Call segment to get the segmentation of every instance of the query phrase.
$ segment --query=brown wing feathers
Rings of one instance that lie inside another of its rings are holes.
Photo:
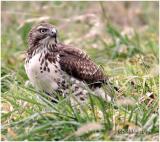
[[[76,78],[84,81],[88,83],[93,85],[95,84],[99,85],[106,81],[107,78],[103,73],[101,69],[101,68],[91,61],[91,60],[84,52],[79,49],[70,47],[65,47],[67,48],[60,48],[62,49],[60,53],[60,61],[61,69],[66,72],[70,75],[74,76]]]
[[[71,55],[82,58],[89,59],[89,57],[86,53],[81,50],[77,48],[74,48],[74,47],[61,44],[57,44],[56,46],[58,46],[56,48],[60,51],[62,51],[66,53],[68,53],[68,55]]]

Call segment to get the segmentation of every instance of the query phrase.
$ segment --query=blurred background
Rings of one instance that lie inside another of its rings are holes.
[[[27,49],[27,35],[29,30],[33,24],[38,22],[42,20],[48,21],[56,26],[58,30],[59,34],[59,40],[67,44],[72,44],[80,48],[90,48],[94,50],[100,50],[107,49],[105,56],[110,59],[111,58],[118,57],[117,54],[121,56],[130,56],[142,49],[140,49],[137,44],[136,47],[129,47],[127,39],[120,41],[120,34],[124,39],[126,35],[130,39],[135,36],[135,33],[138,33],[138,36],[143,37],[146,43],[149,39],[155,38],[157,45],[158,43],[158,2],[63,2],[59,1],[55,2],[47,2],[2,2],[2,54],[2,58],[5,57],[2,63],[9,64],[17,60],[17,56],[18,52],[22,51]],[[147,48],[148,45],[143,45]]]
[[[25,53],[28,48],[27,41],[28,33],[33,24],[43,21],[48,21],[57,27],[58,31],[58,38],[60,42],[67,44],[71,44],[86,51],[89,55],[97,64],[102,65],[105,72],[113,83],[121,88],[121,92],[117,95],[114,96],[121,106],[126,102],[128,102],[128,97],[133,99],[140,104],[138,107],[138,111],[133,111],[133,115],[125,108],[123,108],[124,112],[118,108],[119,116],[125,117],[125,121],[131,120],[132,115],[136,120],[136,123],[126,123],[127,127],[124,126],[125,122],[121,123],[117,120],[117,126],[128,128],[134,126],[147,129],[152,115],[158,107],[158,103],[153,106],[155,107],[148,107],[158,98],[158,63],[159,57],[158,53],[159,49],[158,47],[159,20],[159,5],[158,1],[151,2],[101,2],[68,2],[56,1],[26,2],[14,1],[16,2],[3,1],[1,4],[1,63],[2,89],[2,124],[6,126],[2,130],[2,140],[22,140],[26,139],[31,140],[50,140],[54,137],[59,137],[56,139],[60,139],[64,138],[68,131],[72,132],[76,129],[70,130],[71,127],[66,127],[66,132],[57,135],[57,131],[52,131],[49,136],[48,131],[44,135],[43,130],[39,131],[37,137],[29,130],[34,127],[27,124],[26,127],[27,131],[22,125],[16,125],[12,128],[8,126],[14,122],[18,122],[27,117],[44,109],[43,106],[35,103],[37,101],[32,94],[34,93],[29,91],[25,88],[26,79],[28,81],[24,68],[24,63]],[[151,123],[151,133],[154,135],[145,135],[145,137],[141,136],[140,139],[151,140],[158,140],[158,116],[154,116],[154,124]],[[107,137],[105,132],[104,135],[101,135],[101,140],[111,140],[110,135]],[[112,118],[115,113],[113,112],[112,114],[108,115],[112,125]],[[29,132],[29,136],[21,134],[23,130]],[[62,108],[58,111],[67,112],[64,108]],[[87,136],[83,139],[94,140]],[[127,136],[123,136],[121,140],[127,139]],[[84,140],[79,138],[71,139],[72,140]],[[82,119],[82,123],[89,120],[85,119]],[[129,100],[130,104],[134,104],[130,98]],[[108,130],[111,131],[112,127]],[[120,140],[119,136],[117,139]]]

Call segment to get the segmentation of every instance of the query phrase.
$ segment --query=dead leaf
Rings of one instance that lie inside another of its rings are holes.
[[[3,113],[7,113],[13,111],[13,109],[12,105],[8,102],[4,103],[1,104],[1,109]]]
[[[80,136],[86,133],[97,130],[101,130],[103,127],[101,124],[93,122],[89,123],[83,125],[79,128],[78,129],[75,133],[76,136]]]
[[[12,136],[14,139],[17,135],[13,129],[9,127],[7,130],[10,136]]]
[[[119,99],[115,102],[119,105],[123,105],[124,106],[131,105],[135,105],[136,104],[135,100],[134,100],[130,98],[123,98]]]

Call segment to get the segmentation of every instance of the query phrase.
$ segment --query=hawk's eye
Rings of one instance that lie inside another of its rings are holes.
[[[48,30],[43,28],[39,30],[41,34],[42,33],[48,32],[46,31]]]

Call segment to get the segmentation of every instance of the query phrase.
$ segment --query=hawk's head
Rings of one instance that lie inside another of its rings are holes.
[[[48,42],[57,43],[57,32],[56,28],[52,25],[48,23],[44,22],[42,22],[36,25],[30,30],[29,35],[29,40],[28,38],[29,46],[31,47],[36,45],[41,42],[42,43],[43,41]]]

